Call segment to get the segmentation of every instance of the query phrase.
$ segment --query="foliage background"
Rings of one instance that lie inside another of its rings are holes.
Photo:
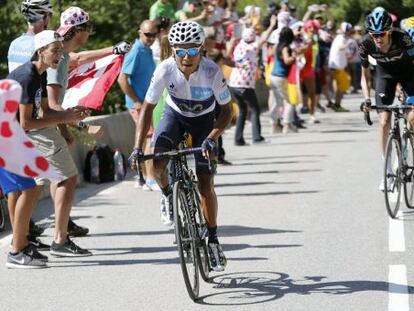
[[[141,21],[147,18],[150,7],[156,0],[81,0],[77,1],[57,0],[52,0],[53,7],[55,13],[49,28],[56,29],[59,23],[59,16],[61,12],[70,6],[78,6],[88,11],[94,24],[95,33],[91,37],[85,49],[96,49],[106,47],[125,39],[131,41],[135,40],[137,28]],[[305,0],[291,0],[290,2],[298,7],[299,16],[303,15],[308,5],[315,3],[326,3],[330,5],[332,12],[338,21],[347,20],[353,24],[361,23],[364,11],[378,6],[382,6],[391,12],[402,18],[414,15],[414,0]],[[0,79],[7,76],[7,51],[11,41],[26,31],[27,23],[19,11],[21,0],[0,0]],[[115,112],[123,109],[123,95],[116,83],[106,98],[103,113]],[[254,4],[261,7],[264,14],[268,0],[238,0],[238,8],[241,12],[245,6]],[[183,0],[173,0],[178,2]]]

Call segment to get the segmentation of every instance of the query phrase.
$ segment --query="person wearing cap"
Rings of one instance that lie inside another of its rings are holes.
[[[239,115],[236,122],[236,128],[234,141],[235,145],[240,146],[246,145],[243,135],[248,106],[251,110],[251,114],[253,141],[255,143],[262,143],[266,139],[261,135],[260,112],[255,91],[256,83],[256,74],[258,66],[258,57],[262,46],[268,39],[277,21],[277,17],[273,15],[269,26],[258,41],[256,41],[256,31],[252,28],[247,28],[242,31],[242,39],[237,45],[234,50],[233,55],[235,66],[232,70],[229,80],[229,84],[230,90],[239,107]]]
[[[8,58],[8,68],[9,72],[13,71],[14,69],[30,60],[34,52],[34,35],[46,29],[47,29],[53,12],[51,2],[48,0],[23,0],[21,6],[21,12],[28,24],[26,33],[24,33],[20,36],[12,41],[9,47],[7,58]],[[19,191],[8,194],[8,204],[9,216],[13,218],[15,205],[18,199]],[[33,236],[39,236],[43,233],[44,229],[34,223],[32,219],[30,221],[30,234]]]
[[[289,12],[289,0],[281,0],[280,5],[280,12]]]
[[[54,180],[55,183],[65,183],[65,176],[61,175],[62,167],[69,166],[76,169],[73,161],[69,155],[69,151],[63,138],[59,141],[51,142],[47,136],[52,135],[59,136],[56,125],[62,123],[71,123],[78,122],[86,116],[80,109],[70,109],[64,112],[52,110],[47,104],[46,73],[47,68],[57,68],[61,57],[62,49],[62,37],[54,31],[45,30],[35,35],[34,40],[35,51],[30,61],[20,66],[10,73],[7,78],[17,81],[22,87],[22,94],[18,117],[21,125],[37,149],[44,154],[49,163],[54,166],[60,176],[60,180]],[[12,251],[9,255],[10,268],[24,268],[33,263],[29,257],[19,262],[17,258],[28,256],[43,262],[47,261],[47,257],[38,253],[34,248],[27,249],[27,240],[19,238],[13,241]],[[15,213],[14,227],[21,234],[27,234],[28,228],[23,224],[28,224],[29,211],[23,215]],[[35,205],[41,189],[37,187],[31,192],[29,197],[22,195],[22,199],[29,205],[31,214],[31,204]],[[42,179],[35,177],[36,186],[42,185]],[[36,267],[43,267],[37,262]],[[18,229],[24,226],[24,230]],[[67,227],[68,218],[65,223]]]
[[[61,14],[60,21],[60,27],[56,30],[63,37],[63,46],[62,59],[56,68],[49,68],[47,71],[47,80],[48,102],[50,108],[59,111],[63,111],[62,104],[67,87],[70,68],[74,68],[86,63],[92,62],[109,55],[113,54],[122,54],[129,51],[129,42],[121,42],[117,45],[97,50],[85,51],[75,53],[74,51],[84,45],[88,40],[92,25],[89,18],[89,14],[79,7],[70,7]],[[51,193],[55,204],[56,214],[60,217],[67,218],[72,207],[74,194],[77,181],[78,172],[70,167],[66,167],[69,169],[65,174],[68,178],[66,182],[61,184],[51,183]],[[90,229],[77,225],[70,218],[67,227],[60,224],[56,226],[55,239],[54,243],[55,248],[54,253],[60,256],[73,256],[77,254],[70,253],[66,254],[68,248],[59,246],[66,241],[66,233],[69,227],[70,236],[86,236]],[[66,124],[59,124],[60,135],[63,137],[67,144],[73,143],[73,138],[69,132]],[[99,135],[102,130],[99,126],[87,126],[90,134],[95,135]],[[86,109],[82,108],[87,115],[89,113]]]
[[[347,71],[348,61],[347,52],[349,47],[352,43],[351,37],[352,31],[352,25],[346,22],[342,22],[340,26],[340,32],[333,41],[330,49],[328,65],[331,72],[334,83],[335,99],[335,103],[333,109],[337,112],[347,112],[348,110],[342,107],[341,104],[342,98],[344,93],[346,93],[350,86],[350,78]]]
[[[156,66],[153,57],[151,47],[155,41],[158,33],[157,27],[154,21],[146,20],[140,24],[138,31],[138,36],[130,52],[126,56],[118,80],[120,86],[125,95],[125,102],[129,112],[136,126],[135,138],[138,134],[138,123],[142,105],[147,91],[151,81],[152,76]],[[160,190],[155,180],[152,164],[149,160],[145,164],[146,183],[142,186],[139,182],[138,175],[134,187],[146,190]],[[148,150],[152,133],[152,128],[146,140],[146,149]]]
[[[157,0],[150,8],[149,15],[149,19],[152,20],[160,16],[168,17],[171,21],[175,21],[175,11],[176,11],[171,1],[169,0]]]

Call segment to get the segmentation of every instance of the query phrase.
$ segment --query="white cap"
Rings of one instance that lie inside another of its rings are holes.
[[[346,22],[342,22],[340,26],[341,31],[344,33],[348,32],[352,29],[352,25],[351,24]]]
[[[50,30],[45,30],[35,35],[34,40],[35,51],[36,51],[50,44],[55,42],[59,42],[63,41],[63,39],[57,32]]]

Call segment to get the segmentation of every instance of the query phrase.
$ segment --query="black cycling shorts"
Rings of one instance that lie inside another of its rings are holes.
[[[164,109],[164,114],[155,131],[151,142],[151,146],[154,147],[154,152],[163,152],[178,148],[178,144],[182,141],[184,133],[189,133],[192,137],[192,147],[201,147],[202,143],[210,133],[214,126],[215,118],[215,111],[206,114],[198,117],[186,117],[173,110],[170,106],[166,105]],[[197,174],[212,174],[209,169],[208,164],[208,160],[204,158],[200,151],[194,154]]]
[[[382,71],[377,68],[375,80],[375,100],[377,105],[392,105],[395,97],[396,89],[397,84],[400,83],[408,96],[414,96],[414,75],[402,76],[392,76],[388,74],[384,74]]]

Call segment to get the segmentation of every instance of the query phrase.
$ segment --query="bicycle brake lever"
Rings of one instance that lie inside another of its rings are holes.
[[[140,164],[141,164],[139,158],[136,162],[138,174],[139,176],[139,182],[140,186],[143,186],[145,183],[145,181],[142,171]]]
[[[364,119],[369,126],[371,126],[373,123],[370,117],[370,113],[368,112],[364,112]]]

